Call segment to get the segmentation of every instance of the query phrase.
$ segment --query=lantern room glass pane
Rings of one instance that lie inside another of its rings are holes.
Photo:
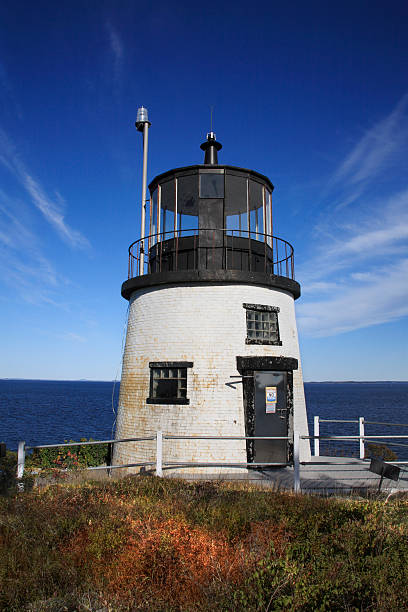
[[[272,200],[271,193],[265,189],[265,199],[266,207],[265,205],[266,215],[266,234],[268,234],[267,242],[269,246],[272,246],[272,238],[269,237],[272,236]]]
[[[174,233],[174,212],[175,211],[161,208],[161,233],[167,232],[163,237],[164,240],[171,238]]]
[[[259,239],[259,219],[258,221],[259,216],[258,209],[253,209],[251,210],[250,211],[250,233],[251,239]]]
[[[200,175],[200,187],[199,192],[200,198],[224,198],[224,174],[214,173],[204,173]]]
[[[240,236],[246,238],[249,236],[248,231],[249,231],[248,224],[248,216],[246,212],[241,214],[229,215],[226,216],[226,224],[227,234],[232,234],[235,236]]]
[[[174,179],[160,183],[161,191],[161,208],[164,209],[174,211],[175,209],[175,184]]]
[[[245,212],[247,209],[247,178],[246,176],[230,174],[228,170],[225,179],[225,217]]]
[[[150,221],[150,229],[151,241],[151,245],[154,245],[156,242],[156,235],[158,230],[157,227],[157,188],[153,193],[151,197],[151,205],[150,212],[151,216]]]
[[[198,216],[198,173],[179,176],[177,179],[177,212],[187,216]]]
[[[191,234],[194,234],[194,232],[186,230],[197,230],[198,226],[199,226],[198,215],[181,214],[180,218],[179,229],[184,231],[180,234],[183,236]]]

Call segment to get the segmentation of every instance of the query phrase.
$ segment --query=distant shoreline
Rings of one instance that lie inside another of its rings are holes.
[[[0,378],[0,381],[17,381],[24,382],[22,381],[29,382],[77,382],[75,383],[82,382],[93,382],[98,383],[102,382],[109,383],[119,383],[119,380],[110,380],[88,379],[45,379],[39,378],[41,379],[21,378]]]
[[[384,383],[391,384],[408,384],[408,381],[394,380],[375,380],[356,381],[350,380],[334,381],[330,381],[326,380],[324,381],[304,381],[304,383],[309,384],[386,384]]]
[[[333,380],[324,380],[320,381],[304,381],[305,384],[386,384],[408,384],[408,380],[365,380],[361,381],[347,380],[341,380],[337,381]],[[120,384],[120,380],[106,380],[84,379],[48,379],[4,378],[0,378],[0,381],[39,382],[73,382],[78,383],[82,382],[101,383],[113,383]]]

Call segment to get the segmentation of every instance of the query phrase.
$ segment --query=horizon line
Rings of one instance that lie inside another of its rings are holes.
[[[80,379],[65,379],[43,378],[6,377],[2,377],[0,381],[27,381],[50,382],[102,382],[120,384],[121,380],[109,379],[111,380],[93,379],[84,378]],[[408,380],[393,379],[375,380],[353,380],[349,379],[345,380],[332,380],[312,380],[302,381],[306,384],[318,384],[325,383],[329,384],[346,383],[353,383],[357,384],[362,383],[408,383]]]

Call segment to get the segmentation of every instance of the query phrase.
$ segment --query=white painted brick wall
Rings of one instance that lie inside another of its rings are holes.
[[[307,422],[293,296],[283,291],[251,285],[207,285],[194,284],[187,286],[167,286],[137,291],[133,294],[130,303],[127,337],[124,355],[116,434],[117,438],[154,435],[157,430],[162,430],[163,434],[245,436],[242,383],[238,383],[232,387],[226,384],[238,379],[230,378],[239,374],[236,368],[236,356],[254,356],[259,355],[296,357],[299,362],[299,370],[294,372],[294,423],[297,430],[307,435]],[[190,405],[172,405],[146,404],[150,385],[149,361],[193,361],[194,367],[188,369],[187,396],[190,400]],[[183,441],[164,441],[164,460],[179,461],[246,462],[245,441]],[[282,346],[246,345],[246,312],[242,305],[246,302],[280,307],[279,323]],[[114,463],[132,463],[155,460],[155,442],[115,444]],[[301,449],[301,460],[310,460],[309,444],[305,442]]]

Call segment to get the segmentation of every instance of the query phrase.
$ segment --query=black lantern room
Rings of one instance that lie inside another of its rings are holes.
[[[170,282],[190,282],[206,280],[216,282],[252,282],[288,290],[296,299],[300,294],[300,286],[294,279],[294,267],[293,248],[288,242],[273,236],[272,199],[273,185],[268,178],[255,171],[218,163],[218,152],[222,146],[211,131],[201,146],[205,153],[204,164],[177,168],[159,175],[149,184],[150,200],[147,204],[146,235],[129,247],[129,279],[122,285],[122,294],[127,300],[135,289]],[[142,271],[138,263],[143,252]]]

